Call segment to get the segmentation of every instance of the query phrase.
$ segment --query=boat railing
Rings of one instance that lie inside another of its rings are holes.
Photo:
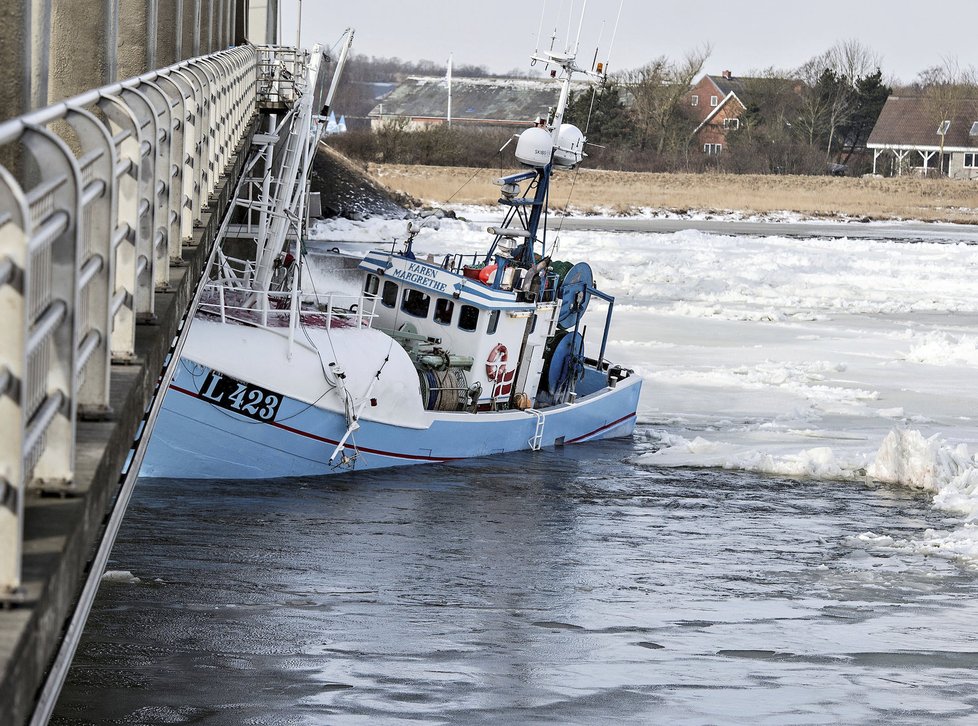
[[[468,254],[446,255],[442,263],[442,267],[454,273],[475,279],[482,268],[485,261],[484,254],[474,253]],[[548,271],[545,276],[545,282],[537,298],[538,302],[553,302],[556,298],[556,291],[560,281],[560,276]],[[523,274],[528,274],[528,270],[522,269]]]
[[[302,93],[302,83],[308,55],[306,51],[296,49],[291,47],[262,45],[258,47],[258,62],[257,66],[258,76],[257,91],[259,106],[273,110],[276,106],[291,107]]]
[[[257,291],[241,287],[237,282],[230,284],[223,281],[213,281],[205,285],[198,308],[199,315],[226,323],[235,323],[271,329],[289,329],[291,338],[297,328],[305,327],[320,328],[356,328],[371,327],[376,315],[377,298],[369,295],[336,293],[318,294],[306,294],[290,290],[278,291]]]
[[[255,264],[254,260],[233,257],[225,254],[222,248],[218,247],[209,275],[212,283],[229,287],[250,288],[254,279],[255,269]]]

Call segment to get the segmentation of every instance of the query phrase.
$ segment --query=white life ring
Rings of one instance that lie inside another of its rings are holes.
[[[506,371],[506,365],[508,358],[508,352],[506,346],[499,342],[491,351],[487,357],[486,366],[486,370],[487,376],[490,381],[497,382],[501,381],[505,375]]]

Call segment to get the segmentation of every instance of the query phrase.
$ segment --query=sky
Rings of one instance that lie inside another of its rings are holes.
[[[738,76],[760,68],[796,68],[841,40],[857,39],[881,56],[883,74],[890,80],[912,81],[920,71],[954,56],[963,67],[978,65],[978,45],[974,38],[978,9],[977,0],[944,0],[938,4],[911,0],[821,0],[803,3],[780,0],[654,0],[624,0],[610,63],[611,70],[636,68],[662,55],[675,59],[708,43],[713,47],[705,71],[716,74],[728,69]],[[529,68],[529,55],[534,49],[543,14],[545,47],[556,24],[560,46],[564,43],[573,6],[571,34],[575,36],[582,0],[547,0],[487,3],[482,0],[348,0],[341,2],[306,1],[302,6],[302,45],[318,43],[333,47],[347,25],[356,28],[354,53],[444,63],[452,53],[455,64],[481,65],[496,73]],[[589,0],[580,54],[589,61],[600,43],[600,56],[607,55],[620,0]],[[282,43],[295,43],[298,0],[282,0]]]

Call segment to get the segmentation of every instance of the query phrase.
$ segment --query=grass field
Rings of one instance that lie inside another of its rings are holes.
[[[857,178],[822,176],[769,176],[753,175],[629,173],[582,169],[557,174],[551,188],[551,209],[562,209],[566,206],[577,212],[630,214],[644,207],[678,212],[697,211],[738,211],[762,213],[789,211],[817,217],[849,216],[876,219],[914,219],[978,224],[978,181],[907,178]],[[484,169],[370,164],[369,172],[387,187],[407,194],[427,204],[495,204],[499,189],[491,182],[503,174],[513,173],[514,169]]]

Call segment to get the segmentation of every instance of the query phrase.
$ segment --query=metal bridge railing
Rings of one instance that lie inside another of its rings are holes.
[[[109,414],[110,365],[133,359],[136,321],[154,317],[154,292],[168,289],[170,262],[181,259],[183,245],[226,168],[257,107],[258,69],[262,52],[252,46],[242,46],[181,63],[84,94],[0,125],[0,324],[0,599],[20,587],[24,497],[30,486],[70,488],[74,475],[76,422],[79,417]]]

